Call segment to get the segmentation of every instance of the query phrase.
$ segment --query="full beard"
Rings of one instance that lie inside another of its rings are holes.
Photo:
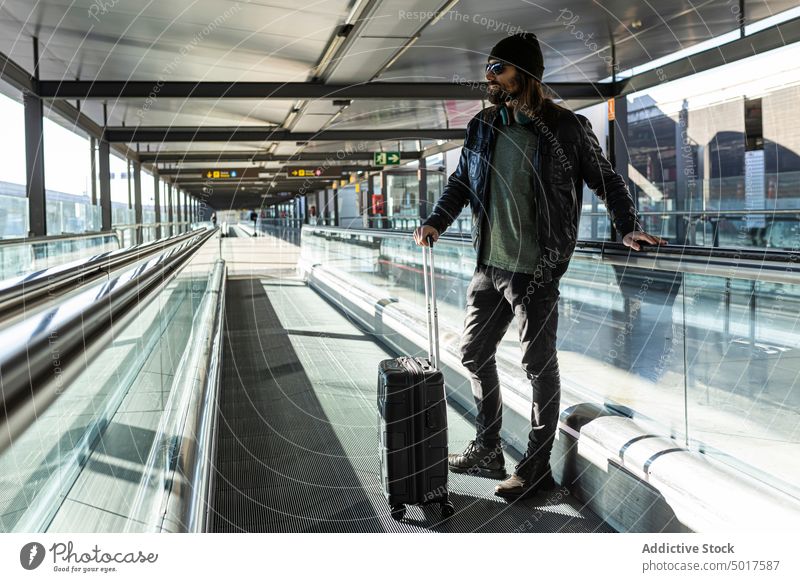
[[[494,90],[489,90],[487,87],[487,99],[490,103],[494,105],[498,105],[506,103],[506,102],[515,100],[518,96],[516,95],[504,90],[498,84],[498,89]]]

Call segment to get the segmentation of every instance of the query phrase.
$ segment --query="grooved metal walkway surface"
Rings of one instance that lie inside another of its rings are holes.
[[[450,475],[451,498],[457,513],[446,522],[440,520],[438,506],[409,508],[403,523],[392,519],[380,487],[380,462],[378,452],[376,400],[377,363],[391,355],[301,281],[290,279],[253,278],[228,281],[224,364],[221,392],[213,531],[220,532],[594,532],[613,531],[561,487],[521,502],[507,503],[491,494],[496,481],[464,475]],[[474,434],[473,424],[452,406],[449,410],[451,450],[460,449]]]

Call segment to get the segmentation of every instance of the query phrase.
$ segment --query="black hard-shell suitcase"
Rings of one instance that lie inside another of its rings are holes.
[[[401,357],[382,361],[379,366],[378,385],[378,408],[379,412],[382,485],[394,518],[400,520],[405,516],[405,505],[440,503],[442,517],[449,517],[454,511],[448,495],[448,449],[446,403],[443,376],[438,367],[438,316],[436,307],[432,244],[429,239],[430,247],[423,247],[423,270],[428,318],[429,358]]]

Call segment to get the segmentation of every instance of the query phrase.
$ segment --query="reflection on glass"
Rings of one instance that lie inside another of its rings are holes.
[[[53,240],[29,241],[23,240],[7,242],[0,244],[0,280],[28,274],[56,266],[86,258],[106,252],[119,249],[120,245],[116,234],[110,233]]]
[[[626,414],[632,414],[649,429],[721,460],[795,495],[800,473],[796,460],[800,453],[800,359],[794,354],[800,347],[797,319],[800,308],[800,285],[740,279],[732,268],[730,277],[698,275],[607,264],[576,253],[560,284],[558,347],[563,389],[580,400],[608,404]],[[304,227],[300,255],[309,264],[321,264],[325,270],[340,271],[357,284],[370,286],[381,297],[390,297],[424,314],[421,252],[410,236],[374,231],[347,232]],[[437,244],[436,257],[440,326],[458,335],[462,330],[466,290],[475,267],[475,254],[470,242],[444,238]],[[498,352],[515,362],[520,358],[515,330],[512,325]]]
[[[113,340],[81,373],[15,443],[0,455],[4,495],[0,497],[0,531],[102,532],[153,531],[161,515],[142,513],[142,505],[135,506],[143,488],[154,476],[145,474],[145,467],[156,443],[157,428],[169,401],[176,369],[187,348],[194,317],[200,304],[212,297],[207,288],[210,265],[207,257],[198,256],[150,302],[140,305],[134,319],[122,329],[115,329]],[[166,449],[155,453],[172,453]]]

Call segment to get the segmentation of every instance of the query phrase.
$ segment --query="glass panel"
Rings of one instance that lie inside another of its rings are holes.
[[[0,183],[0,239],[4,239],[23,238],[27,236],[29,220],[28,203],[24,185],[14,184],[6,182]]]
[[[112,214],[112,225],[130,225],[135,223],[135,212],[132,207],[132,180],[129,181],[127,164],[125,160],[111,154],[109,158],[111,178],[110,182],[111,188]],[[126,237],[124,246],[131,246],[131,237]]]
[[[162,514],[149,512],[150,484],[164,490],[164,479],[172,479],[172,473],[165,462],[157,466],[164,474],[148,472],[153,460],[172,453],[167,443],[157,439],[164,414],[182,402],[172,394],[176,372],[189,346],[194,317],[203,302],[213,302],[215,297],[207,288],[215,254],[201,252],[157,295],[139,307],[134,318],[126,325],[117,324],[111,343],[89,362],[77,378],[62,389],[60,396],[14,444],[0,455],[0,472],[4,493],[0,498],[0,531],[49,531],[53,532],[108,531],[152,531]],[[98,292],[94,289],[85,290],[87,302]]]
[[[45,119],[43,128],[47,218],[47,235],[56,235],[64,233],[80,233],[95,230],[94,215],[91,203],[90,145],[88,139],[60,125],[49,119]]]
[[[413,228],[419,224],[419,181],[417,172],[397,174],[387,173],[386,178],[387,191],[386,196],[386,206],[387,216],[392,219],[391,222],[394,228],[407,230]]]
[[[796,131],[786,121],[800,97],[800,69],[794,65],[800,55],[800,42],[786,46],[627,96],[627,145],[630,158],[628,178],[646,229],[680,244],[719,246],[787,248],[790,237],[796,236],[800,205],[800,159]]]
[[[796,461],[800,453],[800,360],[796,355],[800,342],[800,336],[797,332],[797,303],[800,298],[800,285],[737,280],[692,275],[686,277],[688,340],[688,414],[689,432],[693,445],[707,454],[735,466],[747,466],[747,470],[789,492],[800,496],[800,469]]]
[[[121,248],[116,234],[106,234],[35,242],[27,241],[16,241],[0,244],[0,280],[28,274],[48,268],[93,256]]]
[[[707,453],[797,496],[800,475],[794,460],[800,453],[800,359],[794,356],[800,342],[796,327],[796,306],[800,300],[800,286],[618,266],[576,252],[560,284],[558,344],[562,388],[570,401],[602,403],[635,418],[651,432],[676,439],[677,444]],[[393,298],[398,309],[416,312],[417,322],[425,322],[421,253],[410,235],[377,231],[340,231],[303,227],[300,259],[366,288],[373,297]],[[456,353],[463,325],[466,291],[477,263],[471,242],[443,237],[436,248],[437,291],[442,347]],[[524,397],[529,392],[524,375],[518,373],[519,351],[516,327],[513,323],[498,349],[498,359],[517,384],[503,384]],[[762,454],[767,443],[771,455]]]
[[[560,284],[559,360],[563,383],[572,389],[591,395],[595,400],[633,410],[642,422],[655,421],[658,425],[657,432],[685,440],[683,335],[681,326],[682,314],[681,278],[675,274],[599,263],[576,255]]]
[[[0,166],[0,239],[26,237],[29,229],[28,222],[28,203],[26,195],[24,113],[22,104],[0,93],[0,117],[3,121],[3,137],[0,141],[0,158],[3,162]]]

